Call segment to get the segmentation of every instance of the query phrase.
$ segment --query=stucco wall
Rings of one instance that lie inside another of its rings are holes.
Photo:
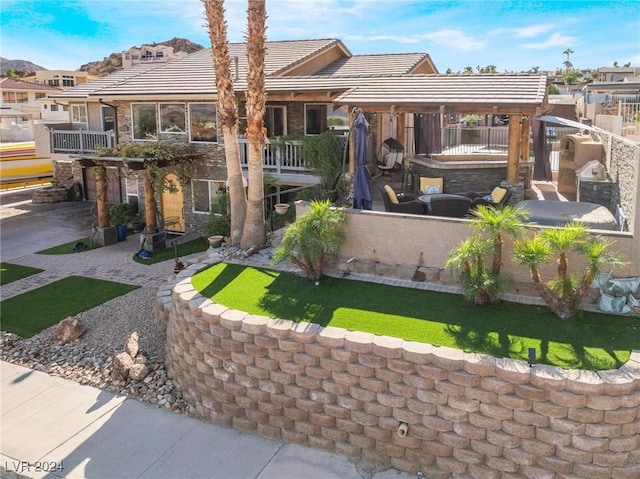
[[[421,266],[443,269],[449,251],[460,242],[468,237],[472,231],[468,220],[464,219],[386,213],[373,211],[347,210],[347,220],[345,228],[346,241],[342,250],[342,258],[390,263],[414,267]],[[606,231],[600,231],[592,233],[615,241],[613,248],[621,254],[625,260],[625,264],[614,269],[614,275],[619,277],[640,276],[640,253],[638,249],[639,240],[629,233]],[[512,240],[506,237],[503,252],[503,272],[512,274],[516,280],[524,281],[529,279],[529,271],[510,260],[512,253]],[[296,202],[296,216],[304,214],[307,210],[307,204],[303,202]],[[578,258],[572,258],[571,269],[575,271],[580,269],[582,264]],[[543,277],[554,274],[553,265],[542,268]]]
[[[562,369],[494,357],[336,328],[249,315],[210,302],[193,289],[189,275],[205,264],[200,264],[180,273],[177,285],[169,284],[159,290],[157,315],[168,322],[166,353],[167,372],[203,419],[287,442],[294,442],[355,457],[380,466],[391,466],[410,473],[420,472],[430,479],[457,477],[490,478],[636,478],[640,476],[640,352],[634,352],[629,362],[618,370],[597,372]],[[401,423],[407,424],[407,434],[402,438],[397,431]]]

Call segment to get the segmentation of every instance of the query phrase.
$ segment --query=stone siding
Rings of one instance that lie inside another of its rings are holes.
[[[278,320],[231,310],[202,297],[191,285],[190,275],[205,265],[199,263],[180,273],[175,282],[159,289],[156,313],[167,326],[166,364],[168,373],[203,420],[287,442],[293,442],[354,457],[379,466],[387,466],[433,479],[457,477],[490,478],[603,478],[636,479],[640,476],[640,352],[634,352],[629,362],[618,370],[599,372],[568,370],[484,355],[332,327]],[[407,435],[399,431],[400,424],[407,424]]]

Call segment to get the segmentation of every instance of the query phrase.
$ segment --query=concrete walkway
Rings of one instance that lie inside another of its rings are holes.
[[[8,363],[0,362],[1,410],[0,470],[2,477],[57,478],[218,478],[223,479],[246,478],[269,479],[303,478],[310,479],[398,479],[414,477],[394,470],[375,473],[341,456],[296,445],[284,445],[275,441],[202,422],[130,399]]]

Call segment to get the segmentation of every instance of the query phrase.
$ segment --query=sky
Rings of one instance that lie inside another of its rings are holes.
[[[562,69],[567,58],[565,50],[571,50],[568,60],[577,69],[609,67],[615,62],[640,66],[640,0],[547,0],[543,1],[496,0],[267,0],[267,41],[321,38],[339,38],[353,54],[408,53],[428,53],[440,73],[494,65],[499,73],[527,71],[536,67],[543,72]],[[5,58],[27,60],[47,69],[77,70],[82,65],[146,43],[161,42],[178,36],[210,48],[203,4],[199,0],[0,0],[0,55]],[[229,42],[244,42],[247,0],[225,0]]]

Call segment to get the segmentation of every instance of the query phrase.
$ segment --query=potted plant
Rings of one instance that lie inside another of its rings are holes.
[[[210,211],[209,220],[203,231],[208,238],[210,246],[215,248],[220,247],[225,238],[230,237],[230,216],[227,212],[228,208],[229,197],[227,193],[222,193],[215,197],[211,204]]]
[[[127,203],[112,204],[109,209],[109,213],[112,223],[117,227],[118,241],[125,241],[127,234],[127,225],[136,214],[133,207]]]
[[[343,169],[343,153],[341,143],[338,137],[333,133],[328,131],[318,135],[308,136],[303,138],[303,156],[305,165],[319,180],[320,199],[328,199],[335,202],[336,196],[336,184]]]

